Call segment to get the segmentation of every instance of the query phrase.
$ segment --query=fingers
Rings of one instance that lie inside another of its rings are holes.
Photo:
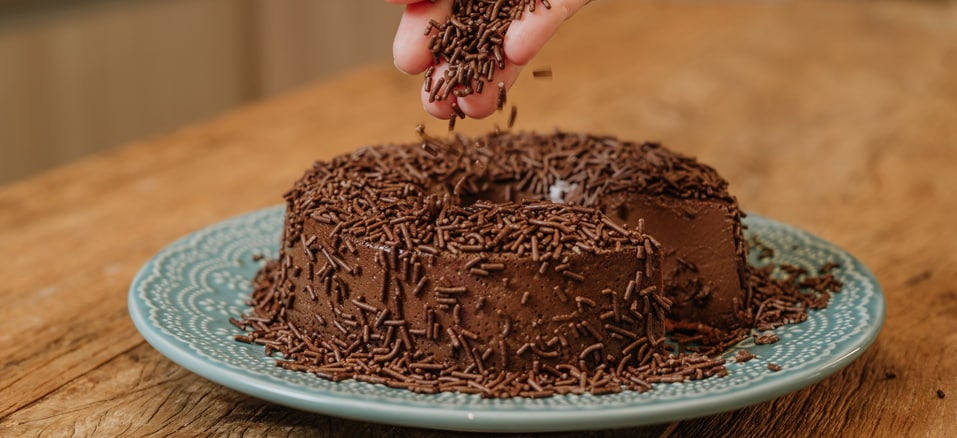
[[[499,94],[498,82],[504,82],[506,89],[511,88],[517,79],[521,71],[521,66],[515,64],[511,62],[506,62],[505,69],[496,71],[493,81],[485,84],[482,93],[477,93],[458,99],[458,104],[464,113],[469,117],[478,119],[487,117],[493,114],[497,109]]]
[[[496,112],[499,95],[498,82],[503,82],[509,89],[518,78],[522,66],[530,62],[563,22],[592,0],[550,0],[551,8],[547,10],[539,4],[534,13],[524,13],[523,18],[512,23],[505,37],[504,46],[506,62],[505,70],[497,70],[493,82],[485,84],[482,92],[459,98],[450,94],[446,99],[429,101],[430,93],[422,88],[421,95],[424,108],[431,116],[447,120],[453,113],[452,103],[455,102],[466,116],[472,118],[485,118]],[[430,19],[441,22],[451,13],[452,0],[439,0],[433,3],[425,0],[385,0],[391,3],[407,5],[399,25],[393,47],[395,64],[398,69],[409,74],[419,74],[432,65],[433,57],[429,47],[430,36],[424,35]],[[448,70],[447,62],[436,66],[433,77],[433,84]]]
[[[453,93],[443,100],[435,100],[429,103],[430,95],[423,87],[421,95],[424,108],[430,115],[442,119],[449,119],[453,113],[452,105],[454,101],[467,117],[477,119],[484,118],[496,113],[499,95],[498,82],[503,82],[507,88],[511,87],[519,76],[522,67],[507,61],[504,70],[496,70],[493,81],[484,85],[481,93],[476,93],[463,97],[456,97]],[[436,67],[433,76],[433,84],[437,83],[438,79],[444,76],[449,67],[446,62]]]
[[[436,99],[430,102],[431,94],[424,86],[421,89],[421,97],[424,109],[431,115],[437,118],[444,119],[450,118],[452,111],[451,103],[456,101],[456,97],[451,94],[444,100],[440,100]],[[433,87],[439,86],[439,78],[442,78],[449,67],[446,62],[437,66],[433,74]]]
[[[399,24],[393,44],[393,53],[395,66],[400,70],[408,74],[417,74],[423,72],[432,62],[432,56],[429,46],[430,37],[424,34],[430,19],[442,22],[451,12],[452,0],[440,0],[433,3],[425,0],[420,1],[406,0],[387,0],[393,3],[403,3],[407,5]]]
[[[521,20],[517,20],[512,23],[505,37],[504,46],[506,57],[513,62],[519,65],[524,65],[531,61],[544,45],[554,34],[562,23],[569,18],[591,0],[550,0],[551,9],[546,9],[539,4],[533,13],[526,12]]]

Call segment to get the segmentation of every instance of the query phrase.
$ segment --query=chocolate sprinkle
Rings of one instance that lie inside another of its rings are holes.
[[[532,74],[534,78],[549,78],[549,79],[553,77],[553,73],[550,67],[544,67],[539,69],[533,70]]]
[[[740,349],[737,353],[735,357],[735,362],[740,363],[747,362],[756,357],[755,355],[744,349]]]

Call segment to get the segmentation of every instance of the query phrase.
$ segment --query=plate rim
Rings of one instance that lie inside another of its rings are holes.
[[[882,288],[874,275],[861,261],[839,246],[798,227],[749,212],[746,221],[757,220],[787,229],[829,246],[847,256],[866,280],[872,282],[874,297],[868,308],[874,311],[874,322],[860,334],[860,341],[850,346],[835,349],[831,354],[833,358],[814,366],[792,371],[771,381],[763,381],[753,386],[692,399],[668,400],[583,410],[505,409],[473,409],[469,406],[426,406],[359,399],[306,387],[290,388],[267,377],[251,378],[237,370],[234,365],[214,362],[175,342],[150,320],[146,303],[139,300],[138,293],[153,266],[171,249],[184,244],[190,239],[232,222],[256,215],[269,214],[285,206],[277,205],[244,213],[193,231],[168,244],[158,251],[139,269],[130,286],[128,296],[128,309],[135,327],[151,346],[178,365],[210,381],[257,398],[301,410],[356,420],[402,426],[463,431],[508,432],[536,432],[608,429],[664,423],[677,420],[695,418],[734,410],[774,399],[817,383],[853,362],[875,341],[883,326],[886,314],[886,304]]]

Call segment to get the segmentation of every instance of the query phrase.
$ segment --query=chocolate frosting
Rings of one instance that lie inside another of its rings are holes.
[[[727,191],[728,184],[713,168],[654,143],[633,143],[606,136],[559,132],[552,134],[522,133],[494,133],[478,138],[457,137],[451,142],[435,139],[423,133],[422,144],[366,147],[327,162],[317,162],[286,195],[290,218],[285,244],[294,245],[308,216],[331,224],[334,217],[338,234],[402,250],[421,244],[444,249],[446,243],[441,235],[420,229],[437,219],[436,214],[469,214],[470,205],[480,199],[491,203],[550,200],[598,210],[616,223],[637,228],[642,217],[649,232],[665,245],[664,278],[669,298],[676,301],[673,317],[722,328],[731,328],[742,325],[741,311],[749,298],[747,251],[741,220],[743,215],[735,199]],[[414,233],[421,232],[433,240],[413,244],[402,235],[390,236],[386,226],[371,239],[365,232],[378,221],[403,222],[412,216],[418,219],[404,226]],[[502,252],[509,236],[495,236],[496,247],[486,246],[485,251]]]
[[[724,371],[720,363],[704,358],[682,359],[682,365],[701,363],[693,373],[679,372],[664,348],[664,322],[676,299],[675,313],[708,324],[736,325],[735,307],[746,301],[746,246],[741,237],[740,212],[723,179],[713,169],[654,144],[622,142],[612,137],[558,132],[550,135],[495,133],[482,137],[440,141],[421,132],[424,141],[409,145],[368,147],[313,165],[286,195],[287,213],[280,260],[261,271],[253,299],[260,319],[281,325],[289,368],[309,370],[325,377],[348,376],[415,390],[477,391],[488,396],[540,396],[552,393],[617,391],[624,385],[641,391],[649,381],[700,378]],[[676,214],[697,231],[683,234],[669,218]],[[646,230],[660,228],[670,241],[661,243]],[[588,373],[609,376],[586,385]],[[508,381],[513,372],[529,376]]]

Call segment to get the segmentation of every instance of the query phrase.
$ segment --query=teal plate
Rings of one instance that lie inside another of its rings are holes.
[[[539,399],[488,399],[457,393],[421,394],[350,380],[336,383],[274,366],[275,358],[265,357],[263,347],[233,341],[233,336],[240,332],[227,319],[248,310],[244,303],[251,291],[251,280],[262,263],[251,260],[256,253],[276,258],[283,219],[283,207],[273,207],[221,222],[187,236],[158,252],[138,273],[131,286],[128,305],[134,324],[150,344],[176,363],[216,383],[262,399],[298,409],[364,421],[425,428],[497,432],[557,431],[614,428],[667,422],[723,412],[769,400],[813,384],[853,362],[874,341],[882,325],[886,308],[881,290],[874,276],[854,257],[834,245],[799,229],[754,215],[747,217],[748,235],[755,235],[775,250],[774,263],[789,263],[813,270],[829,260],[841,264],[835,273],[845,286],[826,309],[812,312],[806,322],[777,329],[781,341],[773,345],[755,345],[748,339],[725,353],[730,359],[739,348],[746,348],[758,356],[754,361],[728,364],[729,376],[682,383],[657,384],[652,392],[639,393],[630,391],[598,396],[570,395]],[[767,363],[780,364],[782,371],[769,372]]]

